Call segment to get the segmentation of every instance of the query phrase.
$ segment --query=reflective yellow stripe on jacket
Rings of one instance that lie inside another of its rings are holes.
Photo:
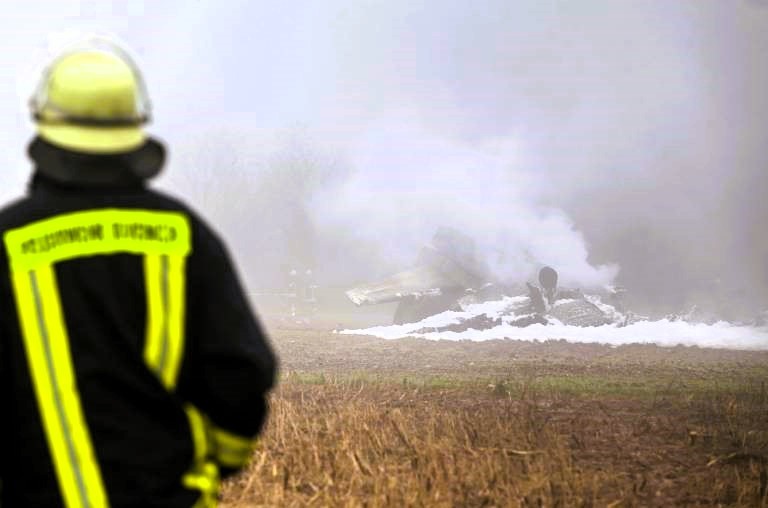
[[[176,387],[184,346],[185,285],[184,268],[185,258],[179,255],[157,254],[149,254],[144,257],[144,272],[147,295],[147,323],[144,359],[147,365],[155,374],[166,389],[172,392]],[[217,465],[211,461],[210,431],[205,417],[194,405],[188,404],[185,408],[190,427],[194,450],[194,462],[190,471],[185,474],[182,481],[185,487],[199,491],[201,495],[199,501],[195,504],[195,508],[208,508],[216,506],[219,488],[219,475]]]
[[[13,272],[13,282],[28,361],[48,443],[62,495],[67,507],[90,507],[99,508],[108,506],[107,498],[79,398],[69,348],[69,344],[63,321],[53,267],[49,265],[25,272]]]
[[[182,213],[139,210],[103,209],[66,214],[40,221],[6,232],[4,238],[12,275],[14,292],[27,358],[47,440],[62,496],[67,507],[99,508],[108,506],[108,500],[80,400],[57,285],[54,266],[57,262],[81,257],[122,253],[144,255],[147,285],[149,313],[145,359],[167,388],[173,390],[183,350],[184,293],[184,261],[191,248],[190,229],[186,218]]]
[[[147,293],[147,328],[144,355],[146,364],[154,371],[164,386],[171,392],[175,389],[184,346],[185,282],[184,271],[185,257],[177,255],[157,254],[149,254],[144,257],[145,286]]]
[[[246,465],[252,457],[257,444],[257,439],[240,436],[211,425],[210,431],[215,455],[219,463],[227,467],[235,469],[240,468]]]

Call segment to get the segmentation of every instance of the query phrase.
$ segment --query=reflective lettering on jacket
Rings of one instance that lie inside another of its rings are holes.
[[[4,242],[8,253],[15,297],[29,369],[59,487],[66,506],[72,508],[100,508],[110,506],[79,396],[54,268],[57,262],[89,256],[129,253],[143,256],[148,312],[144,353],[145,362],[169,392],[175,388],[184,349],[185,261],[191,250],[191,235],[187,216],[177,212],[115,209],[101,209],[64,214],[32,223],[5,233]],[[215,467],[204,466],[204,458],[208,452],[202,418],[194,409],[188,408],[193,439],[197,462],[191,469],[206,475],[197,487],[202,493],[201,500],[210,499],[217,489],[218,477]]]

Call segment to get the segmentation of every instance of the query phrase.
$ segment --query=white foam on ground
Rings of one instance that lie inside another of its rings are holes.
[[[462,332],[440,331],[430,332],[426,330],[448,326],[484,313],[494,319],[504,313],[504,309],[519,302],[518,297],[470,306],[465,312],[448,311],[429,317],[416,323],[375,327],[353,330],[342,330],[341,334],[370,335],[386,339],[394,339],[406,337],[420,337],[432,340],[459,340],[482,341],[507,338],[518,340],[563,340],[576,343],[600,343],[614,346],[639,343],[670,347],[679,345],[742,350],[768,350],[768,327],[741,326],[722,321],[710,324],[663,320],[638,322],[622,327],[613,324],[595,327],[582,327],[566,325],[545,325],[537,324],[522,328],[504,324],[485,330],[470,329]]]

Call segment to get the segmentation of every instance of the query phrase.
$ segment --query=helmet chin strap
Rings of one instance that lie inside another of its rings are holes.
[[[48,101],[45,106],[45,114],[32,108],[32,118],[38,123],[44,123],[49,125],[62,124],[103,127],[125,127],[140,126],[149,123],[151,120],[149,113],[123,118],[101,118],[80,116],[71,114],[51,101]]]

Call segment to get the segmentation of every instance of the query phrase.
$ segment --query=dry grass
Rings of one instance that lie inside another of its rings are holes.
[[[370,506],[768,506],[768,396],[765,385],[768,367],[753,355],[724,361],[703,361],[686,366],[650,361],[641,368],[631,356],[579,375],[580,362],[540,362],[540,373],[497,370],[501,366],[468,353],[454,371],[441,364],[438,372],[417,373],[406,364],[396,368],[362,368],[351,359],[348,364],[296,368],[317,357],[334,358],[327,345],[334,344],[340,359],[352,348],[356,359],[378,365],[387,360],[380,353],[381,343],[372,341],[367,355],[352,338],[346,344],[337,337],[277,335],[276,344],[281,351],[286,375],[273,397],[270,423],[250,468],[225,486],[223,506]],[[420,342],[420,362],[439,363],[440,344]],[[301,359],[285,357],[285,349],[296,347],[296,341],[304,345]],[[593,364],[593,355],[585,355],[582,367]],[[463,370],[464,361],[477,362],[470,371]],[[525,359],[525,365],[536,366],[535,359]]]

